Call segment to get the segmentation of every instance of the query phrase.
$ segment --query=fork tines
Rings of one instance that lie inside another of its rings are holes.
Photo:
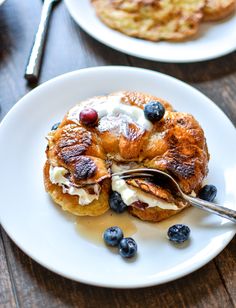
[[[121,174],[120,176],[118,173],[114,174],[111,176],[118,175],[121,179],[125,179],[134,178],[143,177],[147,178],[147,177],[151,178],[149,177],[154,177],[154,175],[153,174],[143,173],[138,173],[124,174],[125,175]]]

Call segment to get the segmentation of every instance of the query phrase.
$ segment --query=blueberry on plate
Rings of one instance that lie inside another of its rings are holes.
[[[114,191],[112,191],[109,198],[109,205],[111,209],[117,213],[121,213],[125,211],[127,208],[127,206],[123,201],[120,194],[118,192]]]
[[[110,246],[118,246],[123,237],[123,232],[120,228],[116,226],[112,226],[105,230],[103,234],[103,238],[106,244]]]
[[[189,239],[190,233],[190,228],[187,226],[183,224],[175,224],[168,229],[168,233],[167,233],[169,240],[174,242],[177,243],[182,243]]]
[[[206,185],[202,187],[199,192],[198,196],[201,200],[202,199],[206,201],[213,202],[216,196],[217,192],[217,188],[213,185]]]
[[[60,122],[56,123],[51,127],[52,132],[53,131],[55,130],[59,127],[60,123]]]
[[[164,107],[160,102],[156,101],[151,101],[147,103],[144,108],[144,114],[147,119],[152,122],[160,121],[163,117],[165,112],[165,108]]]
[[[120,241],[119,246],[119,253],[122,257],[126,258],[130,258],[134,256],[137,252],[137,245],[134,239],[129,237],[128,238],[124,238]]]

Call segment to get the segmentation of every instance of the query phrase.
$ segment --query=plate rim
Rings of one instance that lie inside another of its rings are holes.
[[[110,283],[102,282],[96,279],[92,281],[83,277],[77,278],[75,276],[68,274],[57,268],[52,266],[41,260],[30,251],[30,249],[24,247],[14,236],[4,221],[2,221],[1,212],[0,214],[0,219],[2,226],[7,234],[16,245],[27,255],[41,265],[51,271],[64,277],[78,282],[101,287],[126,289],[128,288],[133,289],[159,285],[182,278],[199,269],[216,257],[228,244],[232,239],[236,233],[236,230],[232,230],[227,232],[224,237],[224,243],[208,256],[208,258],[202,259],[183,272],[177,274],[175,273],[161,279],[155,283],[155,279],[147,280],[143,283],[138,282],[130,284],[120,283]],[[9,118],[23,105],[28,103],[25,99],[38,92],[49,85],[69,77],[69,78],[74,76],[89,72],[98,71],[126,70],[135,72],[136,71],[141,71],[153,74],[158,75],[162,78],[170,79],[183,85],[209,101],[210,104],[214,106],[228,122],[234,130],[235,129],[233,124],[224,112],[210,99],[204,94],[195,88],[184,82],[174,77],[147,69],[124,66],[100,66],[96,67],[85,68],[73,71],[56,77],[40,85],[21,98],[8,112],[0,123],[0,139],[2,129],[7,123]]]
[[[157,62],[170,63],[193,63],[202,62],[219,58],[231,53],[235,51],[236,49],[236,42],[235,45],[228,48],[219,52],[216,52],[210,55],[184,60],[186,59],[172,59],[161,57],[155,57],[150,55],[146,56],[144,56],[138,52],[136,53],[135,51],[129,50],[127,52],[126,48],[122,48],[122,44],[118,45],[115,45],[111,43],[102,37],[98,35],[96,35],[96,31],[93,32],[88,29],[85,24],[80,21],[77,17],[75,12],[72,8],[71,0],[64,0],[65,4],[70,15],[73,19],[76,24],[85,32],[93,38],[97,40],[99,42],[109,47],[122,53],[142,59],[144,59]],[[115,32],[117,31],[110,28],[108,29]],[[127,37],[125,34],[119,33],[126,37]],[[131,37],[129,38],[133,39],[135,38]],[[235,19],[236,17],[236,12],[235,14]],[[86,0],[89,1],[91,0]]]

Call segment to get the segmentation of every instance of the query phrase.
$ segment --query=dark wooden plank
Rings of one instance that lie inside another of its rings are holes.
[[[36,1],[26,0],[20,3],[16,0],[6,1],[0,11],[0,73],[0,117],[2,118],[15,103],[31,89],[27,84],[23,77],[29,53],[32,46],[34,36],[39,22],[41,7],[41,0]],[[88,35],[81,31],[69,15],[63,3],[60,3],[56,8],[53,13],[48,36],[39,83],[42,83],[54,77],[67,72],[91,66],[108,65],[112,63],[116,65],[128,64],[126,56],[116,52],[109,53],[109,48],[95,42]],[[93,54],[98,56],[93,57]]]
[[[130,57],[130,61],[134,66],[143,67],[164,73],[170,75],[190,84],[200,90],[217,104],[227,115],[236,126],[236,109],[235,105],[236,89],[236,52],[235,52],[221,58],[201,63],[181,64],[170,64],[148,61],[141,59]]]
[[[21,252],[3,231],[8,262],[13,276],[12,282],[17,294],[17,299],[21,307],[95,307],[99,306],[108,307],[227,307],[233,307],[236,297],[233,288],[236,282],[235,277],[222,263],[230,264],[230,268],[235,273],[235,264],[233,260],[235,252],[231,245],[216,259],[217,269],[213,261],[203,268],[193,274],[174,282],[160,286],[136,290],[112,290],[104,288],[92,287],[68,280],[53,273],[42,267]],[[209,61],[208,68],[200,64],[182,65],[157,63],[130,58],[128,63],[126,56],[110,49],[95,41],[80,30],[70,18],[63,4],[60,4],[53,14],[40,81],[42,82],[63,73],[80,68],[101,65],[135,65],[161,71],[172,75],[191,83],[215,100],[227,113],[235,121],[235,107],[233,101],[235,93],[232,82],[235,82],[235,55],[230,55],[222,60]],[[39,18],[41,2],[28,0],[22,1],[12,0],[6,2],[0,11],[0,94],[1,116],[3,116],[18,99],[30,90],[22,77],[27,59]],[[1,258],[5,258],[5,252],[1,250]],[[13,294],[9,294],[10,300],[14,299]]]
[[[5,254],[5,250],[2,239],[1,227],[0,230],[0,307],[17,307],[13,289],[11,281],[11,277],[9,271],[7,259]]]
[[[215,260],[216,265],[221,276],[221,278],[225,286],[233,304],[235,308],[236,306],[236,287],[235,289],[236,281],[236,237],[234,237],[234,238],[228,246]]]
[[[28,90],[25,85],[25,81],[22,77],[24,73],[24,69],[26,64],[30,46],[31,46],[35,29],[39,20],[39,14],[41,5],[40,1],[34,1],[34,4],[30,10],[30,1],[21,1],[20,5],[15,1],[6,1],[0,10],[0,86],[1,84],[0,93],[1,118],[5,115],[5,114]]]

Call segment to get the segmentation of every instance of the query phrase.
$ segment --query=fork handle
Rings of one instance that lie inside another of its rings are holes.
[[[39,75],[41,62],[43,53],[44,45],[46,37],[49,20],[50,14],[52,10],[53,2],[52,0],[45,0],[43,4],[40,23],[35,38],[31,51],[26,69],[24,77],[30,82],[37,82]]]
[[[236,211],[219,205],[214,203],[210,202],[197,198],[188,196],[189,195],[184,195],[185,199],[192,205],[200,209],[216,214],[220,216],[228,219],[235,223],[236,223]]]

